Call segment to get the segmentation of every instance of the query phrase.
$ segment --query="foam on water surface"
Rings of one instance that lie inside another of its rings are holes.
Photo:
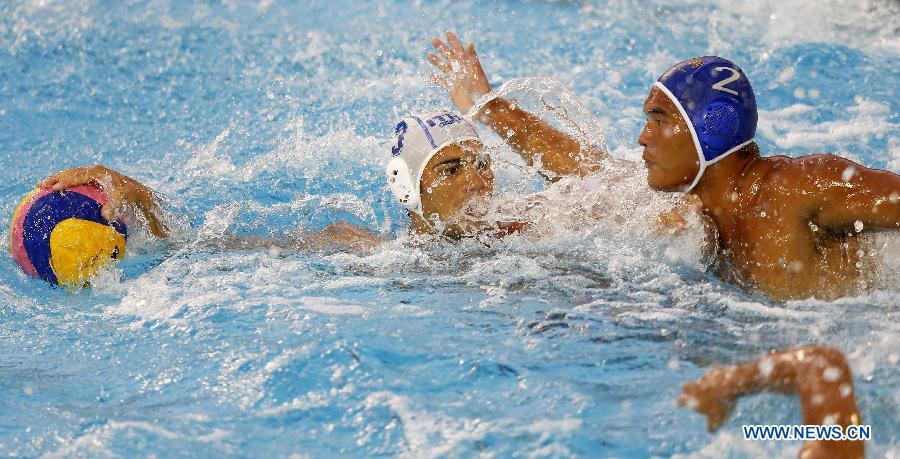
[[[674,406],[681,384],[715,365],[751,359],[771,349],[817,342],[839,347],[849,358],[864,421],[873,425],[872,457],[896,455],[900,407],[897,237],[874,235],[871,244],[882,265],[881,282],[871,293],[830,302],[807,300],[779,304],[742,291],[709,273],[708,241],[697,219],[681,235],[657,237],[645,223],[675,203],[675,197],[647,190],[641,168],[622,162],[594,177],[546,185],[493,135],[481,130],[493,158],[498,188],[489,216],[498,220],[526,214],[537,222],[533,231],[501,240],[442,241],[406,235],[406,218],[381,181],[394,121],[412,111],[448,107],[449,101],[428,79],[428,38],[450,27],[475,40],[492,83],[521,104],[621,160],[639,161],[635,138],[644,121],[640,107],[658,73],[690,56],[721,53],[747,70],[760,104],[759,142],[765,154],[839,153],[868,165],[900,172],[897,84],[900,10],[894,1],[641,2],[374,2],[69,2],[47,0],[0,3],[0,208],[6,216],[37,180],[62,168],[99,162],[133,176],[166,196],[178,227],[173,244],[154,244],[138,232],[129,239],[130,258],[101,274],[93,289],[66,293],[27,278],[7,257],[0,264],[0,450],[15,456],[209,456],[565,456],[794,457],[800,445],[741,443],[739,425],[800,422],[797,400],[771,395],[743,400],[722,430],[708,435],[702,416]],[[233,235],[274,237],[318,229],[336,220],[349,220],[396,239],[367,254],[226,248]]]

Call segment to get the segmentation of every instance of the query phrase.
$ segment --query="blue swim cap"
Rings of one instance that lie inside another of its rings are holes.
[[[695,188],[707,167],[752,142],[756,129],[758,116],[755,98],[750,82],[743,71],[731,61],[717,56],[704,56],[690,59],[677,64],[664,73],[654,85],[661,90],[673,101],[686,121],[693,138],[700,162],[700,169],[697,176],[685,192]]]

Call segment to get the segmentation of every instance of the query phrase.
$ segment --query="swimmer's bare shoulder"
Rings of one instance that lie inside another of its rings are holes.
[[[900,229],[900,176],[890,172],[866,167],[848,159],[831,154],[818,154],[792,158],[780,156],[762,158],[750,171],[751,178],[745,184],[756,189],[746,189],[760,204],[769,204],[790,216],[802,219],[821,228],[839,233],[859,232],[863,229]]]
[[[855,268],[858,239],[853,236],[863,231],[900,229],[900,175],[865,167],[845,158],[829,154],[820,154],[793,158],[782,156],[760,158],[752,163],[742,172],[739,202],[735,203],[736,219],[725,232],[735,262],[746,270],[750,280],[775,299],[809,295],[836,297],[853,292],[859,274]]]

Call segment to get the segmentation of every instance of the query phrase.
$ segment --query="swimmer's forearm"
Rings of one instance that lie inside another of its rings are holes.
[[[606,153],[583,150],[578,141],[554,128],[539,118],[519,108],[500,98],[495,98],[484,105],[476,119],[490,127],[514,149],[529,165],[533,165],[539,156],[544,169],[554,175],[556,179],[569,175],[577,174],[583,176],[600,169],[600,163]]]
[[[869,190],[860,192],[846,200],[827,200],[817,215],[816,222],[824,226],[842,232],[860,231],[864,229],[900,229],[900,184],[896,191],[881,193]]]
[[[773,391],[789,393],[796,391],[797,363],[796,357],[798,352],[803,356],[803,350],[789,350],[771,354],[749,363],[741,364],[731,367],[726,380],[730,388],[729,393],[736,398],[765,391]]]
[[[795,393],[800,397],[804,425],[820,425],[835,424],[840,425],[846,430],[849,425],[859,425],[861,421],[854,393],[851,373],[843,354],[836,349],[819,346],[810,346],[774,353],[748,364],[739,365],[729,368],[727,379],[728,393],[734,401],[741,396],[768,390]],[[864,458],[864,443],[860,441],[810,441],[805,444],[801,456],[808,454],[812,457],[837,457]]]
[[[317,232],[287,234],[283,236],[270,237],[260,236],[241,236],[235,234],[209,241],[209,245],[229,250],[273,250],[334,251],[362,252],[369,251],[379,244],[389,240],[367,229],[341,222],[329,225]]]
[[[124,176],[128,179],[131,190],[131,200],[147,221],[149,231],[156,237],[163,240],[169,236],[169,229],[163,222],[161,217],[162,213],[162,208],[160,203],[153,191],[131,178]]]
[[[390,240],[377,234],[366,228],[343,222],[331,224],[319,231],[300,235],[293,239],[292,248],[304,250],[334,250],[361,253],[370,251],[379,245]]]
[[[804,422],[808,424],[826,424],[829,416],[839,416],[830,420],[844,426],[860,422],[854,394],[851,372],[842,353],[832,348],[815,346],[791,349],[771,354],[752,363],[735,366],[730,381],[733,396],[737,397],[769,390],[790,393],[797,393],[801,400]]]

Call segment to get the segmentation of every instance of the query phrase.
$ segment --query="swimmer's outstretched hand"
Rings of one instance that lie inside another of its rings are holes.
[[[439,54],[429,53],[428,57],[430,61],[442,74],[432,74],[431,79],[443,87],[448,92],[453,103],[461,113],[465,114],[469,112],[477,101],[492,90],[475,50],[474,44],[470,43],[464,48],[457,36],[452,32],[446,32],[447,44],[437,38],[432,39],[432,44]]]
[[[710,432],[714,431],[726,422],[734,407],[737,395],[729,377],[729,372],[734,370],[727,367],[719,367],[709,370],[700,380],[684,383],[682,393],[677,400],[679,406],[686,406],[699,412],[707,417],[707,427]]]
[[[132,178],[101,165],[96,165],[69,169],[53,175],[38,183],[39,188],[50,188],[55,191],[63,190],[81,185],[92,184],[102,189],[107,198],[107,202],[101,210],[101,215],[108,221],[118,220],[124,216],[126,211],[130,209],[135,209],[141,212],[148,222],[150,231],[157,237],[162,238],[166,237],[168,232],[155,213],[157,206],[151,190]]]

